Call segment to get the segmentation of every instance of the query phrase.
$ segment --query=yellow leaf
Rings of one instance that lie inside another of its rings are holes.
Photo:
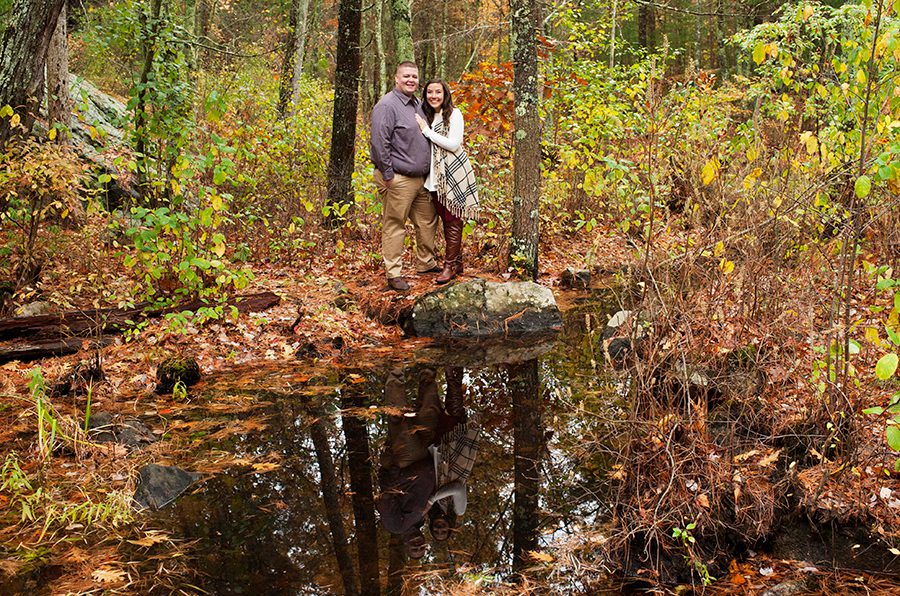
[[[732,261],[723,258],[720,262],[720,268],[725,275],[727,275],[734,271],[735,265]]]
[[[746,153],[747,160],[750,162],[755,161],[758,156],[758,148],[754,145],[749,148]]]
[[[217,194],[212,194],[210,201],[213,210],[218,211],[222,210],[222,197]]]
[[[724,245],[723,241],[719,241],[714,247],[713,252],[713,256],[718,257],[720,257],[723,253],[724,255]]]
[[[56,139],[57,135],[57,129],[55,128],[51,128],[48,133],[48,139],[52,141]]]
[[[709,185],[718,175],[720,167],[720,163],[717,158],[713,158],[706,163],[703,168],[701,174],[701,180],[704,185]]]
[[[278,469],[282,466],[280,464],[271,462],[264,462],[262,463],[257,463],[253,464],[253,471],[259,473],[265,473],[273,471]]]
[[[19,114],[15,113],[16,114],[13,114],[10,120],[10,126],[13,127],[18,126],[20,123],[21,119]]]
[[[881,342],[879,334],[878,329],[874,327],[867,327],[865,330],[865,337],[866,341],[875,345],[880,345]]]
[[[806,4],[803,9],[803,19],[804,21],[808,21],[811,16],[813,15],[814,11],[813,7],[811,5],[807,4]]]
[[[555,559],[552,556],[546,553],[535,551],[528,551],[529,557],[535,561],[539,562],[543,562],[550,563]]]

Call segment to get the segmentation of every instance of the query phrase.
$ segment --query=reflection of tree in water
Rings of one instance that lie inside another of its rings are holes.
[[[510,390],[512,397],[514,432],[514,473],[515,493],[513,509],[513,568],[517,571],[529,565],[528,553],[538,549],[537,531],[539,519],[538,514],[541,457],[544,448],[537,360],[508,366],[510,377]]]
[[[213,593],[228,593],[238,585],[246,592],[256,586],[260,593],[399,593],[424,580],[423,571],[449,574],[459,564],[505,575],[528,564],[527,552],[538,549],[540,469],[546,459],[538,361],[465,370],[465,406],[476,413],[482,430],[476,463],[468,480],[468,507],[448,542],[434,549],[420,562],[408,561],[401,541],[390,535],[376,517],[374,502],[377,461],[385,443],[388,424],[384,414],[384,382],[388,371],[345,370],[309,385],[309,394],[283,397],[267,407],[271,417],[268,431],[240,437],[218,447],[244,457],[279,454],[282,467],[266,474],[254,474],[245,469],[214,477],[198,495],[183,498],[179,505],[186,536],[205,538],[203,562],[197,565],[217,580],[199,584]],[[409,403],[415,406],[423,364],[405,366],[403,390]],[[447,392],[443,368],[437,367],[440,392]],[[572,495],[561,488],[553,500],[562,503]],[[560,504],[540,502],[553,511]],[[552,418],[554,426],[566,426]]]

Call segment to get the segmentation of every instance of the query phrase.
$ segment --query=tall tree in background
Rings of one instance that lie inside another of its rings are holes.
[[[43,95],[44,72],[48,48],[65,0],[16,0],[11,9],[11,17],[0,41],[0,107],[8,105],[12,107],[27,129],[30,127]],[[12,118],[0,118],[0,147],[5,144],[13,132],[10,125]]]
[[[289,104],[296,106],[300,98],[300,81],[302,73],[306,42],[308,13],[310,0],[292,0],[289,20],[290,24],[289,39],[285,49],[279,93],[279,113],[283,118],[289,111]]]
[[[48,110],[48,119],[51,124],[57,124],[62,127],[57,134],[57,141],[61,143],[65,142],[67,137],[67,130],[70,124],[71,114],[71,105],[68,80],[69,76],[68,61],[67,26],[66,6],[62,6],[48,50],[47,68]]]
[[[541,127],[539,112],[539,99],[537,37],[538,0],[510,0],[510,9],[514,76],[513,87],[515,99],[515,110],[513,200],[513,210],[509,264],[527,272],[532,279],[536,279],[538,274],[538,255],[539,221],[538,206],[541,188],[540,175],[541,156],[540,151]]]
[[[394,34],[396,53],[396,63],[407,61],[415,61],[415,57],[412,36],[411,15],[410,0],[391,0],[391,14]]]
[[[328,168],[328,183],[327,203],[331,208],[330,221],[334,224],[338,223],[342,214],[353,204],[351,182],[354,165],[356,126],[361,68],[360,34],[361,30],[361,0],[340,0],[335,78],[335,95],[333,112],[331,145]]]
[[[206,47],[209,41],[210,23],[213,9],[212,0],[195,0],[194,13],[194,35],[198,43],[194,44],[194,68],[201,68],[205,60],[206,52]]]

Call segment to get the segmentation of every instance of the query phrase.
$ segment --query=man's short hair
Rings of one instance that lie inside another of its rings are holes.
[[[399,72],[400,69],[404,67],[408,67],[415,68],[418,70],[418,65],[413,61],[412,61],[406,60],[408,61],[403,61],[398,64],[396,68],[395,73]]]

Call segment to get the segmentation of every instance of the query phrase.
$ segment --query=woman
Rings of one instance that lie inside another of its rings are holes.
[[[461,111],[453,106],[449,87],[442,80],[433,80],[426,83],[423,94],[423,108],[426,118],[415,116],[423,134],[431,142],[432,154],[431,169],[424,186],[430,191],[435,208],[443,223],[446,248],[443,269],[436,279],[437,285],[446,283],[463,272],[462,251],[462,230],[465,220],[476,218],[479,206],[475,178],[467,156],[462,146],[464,123]]]
[[[467,481],[475,462],[480,436],[480,428],[476,420],[469,420],[465,407],[465,399],[463,387],[463,369],[459,367],[445,367],[445,374],[447,385],[445,397],[446,418],[443,425],[446,429],[442,433],[440,427],[438,441],[429,447],[434,460],[435,491],[428,500],[426,506],[429,518],[429,530],[434,540],[440,542],[447,541],[457,524],[457,518],[465,513],[467,506]]]

